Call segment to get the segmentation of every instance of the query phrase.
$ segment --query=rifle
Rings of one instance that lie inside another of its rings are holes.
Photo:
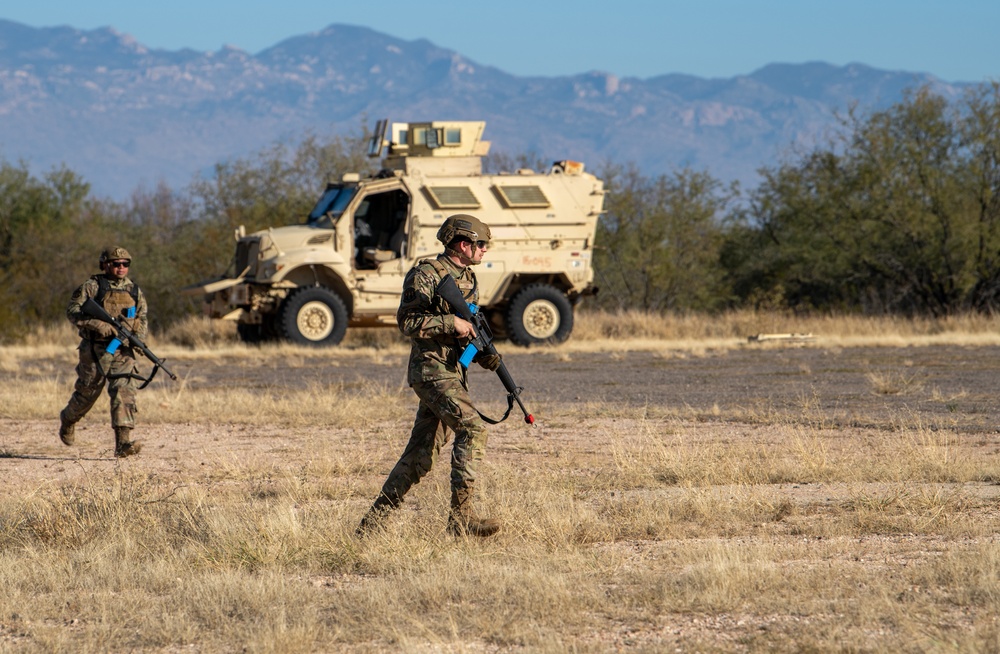
[[[481,352],[487,355],[499,355],[493,343],[493,335],[486,319],[476,305],[467,304],[454,279],[450,274],[446,274],[437,287],[436,293],[448,303],[456,314],[474,325],[476,335],[460,356],[459,361],[463,367],[467,368],[477,354]],[[502,423],[509,415],[515,401],[523,412],[525,423],[534,425],[534,418],[525,407],[520,397],[522,388],[516,385],[502,359],[496,372],[508,393],[508,409],[499,420],[491,419],[480,413],[481,417],[490,424]]]
[[[127,342],[130,346],[138,350],[155,365],[148,378],[136,377],[144,382],[138,389],[145,388],[152,380],[158,370],[162,368],[172,380],[176,380],[177,376],[165,366],[164,360],[158,358],[146,345],[143,341],[124,325],[112,316],[92,298],[88,298],[82,306],[82,311],[88,315],[111,325],[116,329],[118,335],[107,345],[106,352],[113,354],[122,344]]]

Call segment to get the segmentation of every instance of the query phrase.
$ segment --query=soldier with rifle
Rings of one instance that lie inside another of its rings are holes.
[[[465,303],[478,304],[478,287],[472,267],[481,262],[489,246],[491,236],[489,227],[474,216],[461,214],[447,218],[436,235],[445,247],[444,252],[433,259],[419,261],[405,276],[397,320],[400,329],[412,342],[407,381],[420,400],[410,437],[403,453],[383,484],[381,491],[358,527],[358,534],[363,535],[382,524],[386,516],[400,505],[409,489],[430,471],[453,431],[454,437],[451,458],[451,502],[447,529],[452,535],[486,537],[494,534],[501,528],[497,520],[481,517],[473,508],[478,469],[486,448],[487,434],[483,419],[473,405],[468,388],[467,370],[459,360],[470,342],[480,336],[472,322],[456,314],[458,310],[437,292],[441,281],[450,276],[458,288]],[[488,370],[496,371],[503,363],[494,348],[478,351],[472,360]]]
[[[149,381],[138,375],[135,362],[135,351],[149,351],[142,343],[147,331],[147,305],[142,290],[127,276],[133,259],[125,248],[111,245],[102,251],[99,262],[102,272],[89,278],[73,293],[67,311],[68,320],[78,329],[81,339],[75,389],[67,405],[60,414],[59,437],[66,446],[74,445],[75,439],[75,425],[93,406],[106,383],[110,400],[111,423],[115,437],[115,457],[125,457],[138,454],[142,443],[132,439],[131,434],[135,424],[137,381]]]

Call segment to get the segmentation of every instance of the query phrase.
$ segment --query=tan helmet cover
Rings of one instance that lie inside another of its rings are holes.
[[[121,246],[113,245],[104,248],[100,256],[100,264],[103,268],[103,265],[110,261],[121,260],[123,259],[131,262],[132,258],[128,251]]]
[[[464,237],[474,242],[481,240],[489,242],[491,238],[491,233],[489,227],[479,219],[467,214],[457,214],[449,217],[444,221],[437,234],[437,239],[447,247],[457,237]]]

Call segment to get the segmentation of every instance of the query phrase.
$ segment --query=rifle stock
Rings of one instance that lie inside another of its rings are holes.
[[[456,314],[469,322],[475,327],[476,335],[463,352],[459,360],[466,369],[478,353],[500,356],[493,344],[493,335],[486,319],[475,305],[469,306],[451,275],[445,275],[437,287],[436,293],[448,303]],[[515,401],[524,415],[524,419],[527,424],[534,424],[534,417],[525,407],[520,397],[523,389],[516,385],[502,358],[496,372],[508,394],[508,410],[500,420],[492,420],[480,414],[483,419],[494,424],[506,419]]]
[[[88,298],[82,306],[82,310],[85,314],[114,326],[118,336],[109,344],[107,351],[113,354],[122,343],[127,343],[132,347],[138,350],[155,365],[153,371],[140,388],[144,388],[154,377],[158,369],[163,369],[173,381],[178,377],[165,366],[164,360],[157,357],[140,338],[118,320],[112,316],[92,298]]]

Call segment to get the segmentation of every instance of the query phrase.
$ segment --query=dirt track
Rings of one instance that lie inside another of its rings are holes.
[[[1000,374],[1000,347],[929,346],[833,348],[795,344],[783,346],[759,345],[694,354],[686,352],[561,353],[550,351],[536,352],[506,348],[505,359],[516,381],[524,387],[526,400],[556,405],[576,404],[633,407],[650,406],[726,416],[767,408],[801,414],[804,403],[841,425],[875,422],[876,426],[899,420],[906,413],[923,426],[978,431],[993,431],[1000,426]],[[232,383],[233,369],[239,369],[247,382],[293,388],[314,382],[360,384],[369,381],[391,385],[403,384],[405,356],[387,357],[376,365],[330,365],[328,359],[318,355],[293,368],[270,366],[265,370],[241,368],[238,361],[212,363],[212,367],[199,369],[204,384],[226,386]],[[494,375],[473,368],[473,398],[488,407],[492,398],[503,398],[502,388]],[[880,393],[869,377],[885,378],[897,386]]]
[[[683,352],[567,353],[555,351],[508,351],[506,361],[517,382],[524,386],[524,399],[544,427],[547,413],[571,413],[588,422],[622,410],[644,407],[657,415],[671,414],[700,423],[757,425],[777,419],[836,428],[900,429],[907,428],[948,429],[971,436],[984,434],[978,443],[989,447],[1000,424],[1000,374],[1000,347],[948,346],[832,348],[793,346],[755,346],[693,354]],[[172,363],[178,373],[203,389],[218,388],[221,394],[236,385],[294,388],[315,384],[383,384],[390,388],[403,387],[405,355],[387,355],[357,363],[340,353],[332,364],[329,356],[321,353],[301,357],[292,367],[278,361],[256,362],[251,358],[178,359]],[[97,410],[78,426],[78,447],[66,448],[56,438],[57,420],[3,420],[0,450],[6,455],[8,480],[34,484],[55,481],[52,472],[83,461],[109,458],[112,441],[102,410]],[[161,458],[167,467],[227,454],[236,457],[286,449],[288,432],[279,425],[248,426],[217,424],[141,424],[139,432],[147,442],[147,453]],[[503,389],[494,375],[475,368],[473,372],[473,397],[485,413],[496,415],[503,411]],[[38,376],[60,371],[68,395],[72,378],[70,365],[49,361],[31,367]],[[295,433],[300,438],[330,438],[334,429],[318,427]],[[0,373],[1,383],[12,383],[23,371]],[[407,419],[395,425],[402,436],[408,429]],[[884,380],[885,388],[878,388],[873,379]]]
[[[505,359],[542,426],[531,432],[515,419],[491,431],[490,459],[528,468],[573,450],[581,461],[608,458],[601,445],[602,430],[615,422],[618,430],[642,414],[677,417],[670,426],[682,441],[696,445],[754,439],[765,446],[791,423],[818,427],[839,439],[865,438],[899,430],[951,430],[960,436],[954,441],[977,457],[1000,452],[997,443],[1000,347],[953,346],[830,348],[812,345],[752,346],[693,354],[681,351],[606,353],[508,350]],[[0,420],[0,450],[7,492],[31,493],[44,487],[78,482],[119,465],[132,466],[155,477],[208,488],[231,482],[224,470],[262,470],[261,479],[239,476],[242,490],[265,493],[271,466],[297,471],[311,458],[314,444],[338,448],[357,459],[359,439],[383,438],[384,459],[329,482],[348,487],[344,529],[349,531],[365,508],[409,430],[409,416],[393,418],[362,429],[213,423],[142,424],[139,431],[148,444],[142,456],[122,464],[111,457],[112,438],[102,410],[79,425],[77,447],[66,448],[56,438],[57,420]],[[297,354],[293,365],[250,357],[177,359],[173,367],[193,385],[223,393],[237,385],[282,389],[332,384],[363,388],[372,382],[402,391],[405,354],[366,356],[360,363],[343,352],[335,355]],[[641,642],[660,652],[667,643],[701,642],[736,643],[773,629],[797,631],[798,625],[778,625],[781,616],[685,615],[652,625],[648,634],[635,626],[617,634],[607,627],[594,638],[608,646]],[[784,542],[795,543],[859,490],[858,483],[774,483],[768,489],[779,507],[783,498],[800,509],[794,517],[765,526]],[[933,555],[952,545],[934,534],[866,535],[848,548],[857,564],[876,571]],[[931,490],[959,486],[962,497],[979,498],[974,512],[995,512],[1000,486],[993,479],[957,483],[926,483]],[[495,414],[503,408],[501,387],[492,374],[476,369],[472,394],[485,412]],[[1,383],[58,373],[69,392],[72,364],[42,360],[18,371],[0,372]],[[676,541],[623,541],[600,546],[648,551],[642,562],[679,546]],[[820,613],[802,619],[835,625],[840,618]],[[684,489],[667,485],[654,491],[672,498]],[[720,650],[749,651],[736,645],[719,645]],[[957,627],[968,632],[969,626],[956,617]],[[431,488],[416,493],[429,501]],[[965,519],[975,522],[983,516],[970,514]]]

